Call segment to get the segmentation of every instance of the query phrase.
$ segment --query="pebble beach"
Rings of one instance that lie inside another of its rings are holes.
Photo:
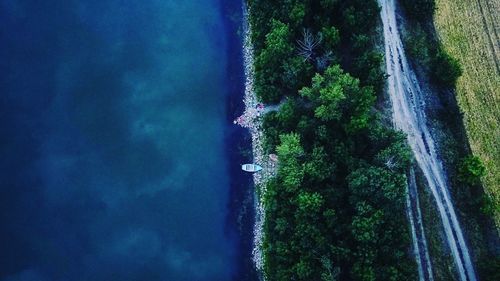
[[[263,227],[265,220],[265,207],[263,198],[266,192],[266,181],[276,174],[276,163],[274,155],[266,155],[263,146],[263,142],[264,138],[262,126],[262,117],[269,109],[259,102],[254,90],[254,51],[251,39],[251,26],[249,22],[249,13],[248,8],[245,4],[243,7],[243,56],[245,80],[245,89],[244,96],[245,112],[234,122],[250,130],[252,140],[253,162],[263,167],[262,171],[253,174],[254,185],[256,193],[255,208],[254,242],[253,255],[253,260],[257,269],[262,273],[263,271],[264,261],[262,249],[264,235],[263,231]]]

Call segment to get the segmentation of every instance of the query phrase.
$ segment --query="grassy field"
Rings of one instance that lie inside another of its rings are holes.
[[[465,126],[473,153],[482,159],[487,169],[487,173],[482,180],[488,194],[493,197],[498,206],[500,202],[500,44],[499,38],[500,32],[500,1],[496,0],[436,0],[437,9],[434,20],[438,36],[447,51],[460,61],[463,68],[463,74],[457,84],[457,97],[460,108],[464,115]],[[498,211],[495,216],[496,224],[500,227],[500,214]]]

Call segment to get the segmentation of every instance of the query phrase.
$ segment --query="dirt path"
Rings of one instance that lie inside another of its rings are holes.
[[[425,236],[425,232],[423,226],[422,216],[419,202],[418,193],[414,171],[415,170],[411,169],[408,181],[408,193],[406,197],[407,213],[410,223],[413,242],[414,254],[417,262],[419,277],[419,281],[434,281],[432,265],[428,251],[427,240]]]
[[[476,281],[476,277],[468,249],[449,194],[446,177],[436,151],[434,141],[428,127],[424,107],[423,94],[416,76],[409,64],[405,55],[403,45],[399,33],[396,19],[395,0],[379,0],[381,7],[381,17],[383,22],[384,32],[386,67],[388,78],[388,90],[392,105],[394,126],[405,133],[417,163],[425,177],[436,202],[448,243],[461,281]]]

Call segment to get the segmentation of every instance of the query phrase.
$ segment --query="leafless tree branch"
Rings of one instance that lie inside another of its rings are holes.
[[[303,33],[303,37],[301,40],[297,40],[298,48],[298,52],[300,56],[304,57],[304,60],[309,60],[313,57],[314,51],[315,48],[320,44],[322,40],[322,36],[320,32],[317,36],[313,35],[309,29],[304,29],[302,35]]]

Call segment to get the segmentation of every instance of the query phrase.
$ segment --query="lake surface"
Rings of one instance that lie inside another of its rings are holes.
[[[254,274],[250,273],[249,214],[241,209],[243,200],[249,207],[248,179],[237,172],[237,146],[245,142],[241,131],[231,127],[231,120],[241,107],[241,62],[236,28],[240,15],[240,4],[226,4],[218,0],[152,0],[134,1],[112,0],[2,0],[0,7],[0,281],[89,280],[147,280],[198,281],[250,280]]]

